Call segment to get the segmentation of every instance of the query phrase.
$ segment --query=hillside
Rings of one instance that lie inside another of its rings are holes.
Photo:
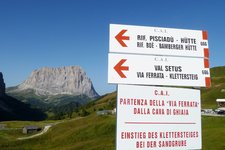
[[[116,93],[112,93],[103,96],[94,102],[90,103],[84,107],[88,111],[92,112],[89,116],[78,119],[64,120],[60,123],[54,126],[45,134],[41,136],[32,139],[24,140],[15,140],[19,137],[24,137],[20,128],[28,124],[30,125],[35,124],[42,126],[49,124],[51,122],[16,122],[18,121],[10,122],[2,122],[2,124],[6,124],[10,128],[16,128],[18,129],[4,130],[0,130],[0,144],[1,150],[37,150],[41,149],[56,150],[115,150],[116,120],[116,116],[112,115],[102,116],[97,116],[94,110],[97,109],[113,107],[111,104],[115,103]],[[223,136],[218,137],[218,135],[223,135],[224,133],[225,117],[202,117],[203,150],[222,150],[225,148],[223,142],[224,144],[225,137]]]
[[[14,98],[9,96],[5,93],[5,85],[3,77],[3,75],[0,71],[0,121],[13,120],[44,120],[46,117],[46,115],[40,111],[36,109],[32,109],[29,105],[17,100],[17,99]]]
[[[36,95],[34,91],[30,89],[28,90],[27,90],[19,92],[7,93],[11,96],[16,98],[25,103],[27,103],[31,105],[32,107],[39,108],[45,110],[49,108],[50,107],[63,106],[69,104],[73,102],[77,102],[80,105],[85,104],[90,101],[91,101],[91,99],[85,95],[68,95],[64,94],[46,96],[42,95]]]
[[[48,119],[63,119],[66,115],[71,117],[71,113],[76,109],[81,106],[99,97],[98,93],[95,90],[91,80],[86,74],[86,72],[79,66],[67,66],[65,67],[59,67],[55,68],[49,67],[44,67],[33,71],[30,75],[25,81],[18,85],[14,87],[10,87],[6,89],[6,93],[12,97],[16,98],[20,101],[30,105],[32,108],[39,109],[44,112],[48,115]]]
[[[9,95],[16,98],[21,101],[29,104],[35,108],[40,108],[43,110],[49,109],[49,107],[64,106],[72,103],[76,103],[79,105],[85,104],[90,101],[99,97],[98,93],[96,92],[90,79],[82,68],[78,66],[69,66],[67,67],[52,68],[50,67],[44,67],[33,71],[29,77],[23,82],[17,86],[7,88],[6,91]]]
[[[105,110],[111,110],[115,108],[116,108],[116,92],[112,92],[114,93],[110,93],[102,96],[94,101],[91,102],[84,106],[84,108],[91,112],[99,110],[107,109]]]
[[[115,149],[115,137],[116,119],[116,115],[100,116],[96,116],[96,111],[104,109],[111,109],[115,108],[116,102],[116,92],[107,94],[101,97],[95,101],[89,103],[81,108],[78,113],[84,109],[91,114],[81,119],[62,120],[62,123],[56,125],[51,128],[48,133],[34,139],[25,140],[21,141],[15,139],[19,137],[24,137],[21,128],[27,124],[32,125],[38,125],[43,126],[49,124],[46,121],[42,122],[7,122],[2,122],[2,124],[7,124],[8,128],[15,127],[18,129],[12,130],[0,130],[0,146],[2,150],[6,150],[35,149],[33,150],[39,149],[62,150],[70,149],[73,150],[79,149],[80,150],[89,150],[87,149],[96,150],[111,150]]]
[[[0,112],[1,116],[0,117],[0,121],[13,120],[44,120],[46,117],[46,115],[40,111],[36,109],[30,108],[30,106],[22,102],[21,102],[14,98],[6,95],[0,97]]]
[[[19,140],[13,139],[15,140],[8,139],[10,133],[0,131],[0,144],[1,150],[30,150],[34,149],[35,150],[43,149],[54,150],[93,150],[113,150],[115,145],[115,129],[116,125],[115,116],[102,116],[100,117],[94,114],[82,119],[69,121],[65,121],[65,122],[52,127],[48,133],[41,136],[33,139],[23,140]],[[18,137],[23,135],[19,131],[15,131]],[[3,134],[6,136],[1,136]]]
[[[224,66],[222,67],[215,67],[210,69],[211,79],[211,83],[212,83],[210,88],[209,89],[203,88],[201,90],[201,94],[202,108],[216,108],[217,106],[216,99],[224,99],[225,97],[225,68]]]

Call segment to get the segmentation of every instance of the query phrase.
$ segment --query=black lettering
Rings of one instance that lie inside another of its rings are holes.
[[[186,38],[181,38],[181,43],[195,44],[196,44],[196,39],[188,38],[184,37]]]
[[[174,42],[174,38],[172,37],[156,36],[149,36],[149,40],[151,41],[160,42],[169,42],[173,43]]]
[[[203,46],[207,46],[207,42],[200,42],[200,45]]]
[[[182,67],[180,66],[165,66],[165,71],[174,72],[182,72]]]
[[[154,48],[154,43],[153,42],[151,43],[146,43],[146,48]]]
[[[137,42],[137,47],[139,47],[143,48],[144,47],[144,43],[142,42]]]
[[[137,35],[137,40],[146,40],[146,36],[144,35]]]
[[[142,72],[137,72],[137,77],[140,78],[144,78],[144,73]]]
[[[162,66],[158,65],[153,66],[155,67],[155,71],[163,71],[163,70]]]
[[[171,49],[180,50],[184,50],[183,45],[179,44],[169,44],[159,43],[159,48],[162,49]]]

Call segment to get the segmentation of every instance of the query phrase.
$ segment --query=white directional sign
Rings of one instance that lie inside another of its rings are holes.
[[[208,59],[200,58],[181,57],[163,56],[140,55],[122,54],[116,54],[110,53],[108,56],[108,83],[125,84],[129,84],[152,85],[160,85],[181,86],[185,86],[210,87],[210,79],[209,64]]]
[[[201,131],[200,90],[187,89],[144,86],[118,85],[117,104],[117,139],[116,150],[133,150],[142,149],[144,150],[149,149],[166,150],[201,149],[202,142],[201,139],[202,136]]]
[[[126,25],[110,24],[110,45],[109,52],[122,53],[145,54],[167,55],[172,56],[187,56],[202,57],[209,58],[208,41],[207,31],[197,30],[188,30],[180,29],[166,28],[152,27],[136,26]]]

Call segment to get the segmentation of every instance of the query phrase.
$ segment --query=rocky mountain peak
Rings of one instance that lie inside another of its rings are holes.
[[[2,72],[0,72],[0,96],[4,95],[5,93],[5,85]]]
[[[90,79],[87,76],[85,72],[81,67],[77,66],[71,66],[67,67],[53,68],[48,67],[44,67],[40,69],[36,70],[33,71],[27,80],[26,80],[15,89],[17,91],[21,91],[30,89],[35,91],[35,94],[40,95],[59,95],[63,94],[70,95],[85,95],[91,98],[97,97],[98,95],[94,88],[92,83]]]

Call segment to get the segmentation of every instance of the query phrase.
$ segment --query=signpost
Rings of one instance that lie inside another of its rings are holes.
[[[202,142],[201,137],[201,117],[200,90],[177,88],[146,86],[139,85],[154,85],[204,87],[210,87],[209,55],[208,42],[208,36],[206,31],[196,30],[190,30],[166,28],[124,25],[110,24],[110,42],[108,60],[108,83],[118,84],[117,99],[117,140],[116,149],[119,150],[127,149],[131,150],[142,149],[172,150],[201,149]]]
[[[190,30],[178,29],[168,28],[150,27],[138,26],[124,25],[110,24],[110,46],[109,51],[116,53],[122,53],[145,54],[162,55],[183,56],[202,57],[209,58],[208,41],[207,31],[195,30]]]
[[[163,56],[140,55],[122,54],[116,54],[110,53],[108,58],[108,83],[125,84],[153,85],[160,85],[183,86],[189,86],[206,87],[210,87],[210,75],[209,70],[208,59],[200,58],[181,57]]]
[[[201,149],[201,132],[200,91],[191,89],[173,88],[145,86],[118,85],[117,106],[117,150],[127,149],[131,150],[140,149],[155,149],[166,150],[171,149],[175,150],[188,149]]]

